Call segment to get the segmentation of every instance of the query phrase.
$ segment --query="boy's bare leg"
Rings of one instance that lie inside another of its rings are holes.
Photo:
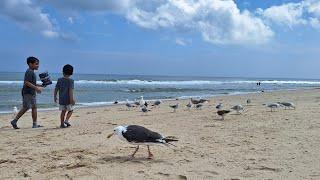
[[[68,121],[71,117],[73,113],[73,111],[68,111],[67,115],[66,116],[66,121]]]
[[[34,107],[32,109],[32,115],[33,123],[37,123],[37,109],[38,108]]]
[[[69,123],[69,119],[70,119],[73,113],[73,111],[68,111],[67,116],[66,114],[66,118],[64,122],[67,126],[68,127],[72,125]]]
[[[38,125],[37,122],[37,107],[33,107],[32,110],[32,114],[33,124],[32,128],[38,128],[43,126]]]
[[[15,118],[14,120],[18,121],[28,110],[28,108],[23,107],[18,113]]]
[[[65,127],[64,124],[64,123],[66,112],[67,111],[63,110],[62,109],[60,117],[61,123],[60,127]]]

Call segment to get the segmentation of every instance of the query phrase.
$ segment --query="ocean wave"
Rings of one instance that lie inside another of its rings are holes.
[[[76,80],[75,83],[80,85],[82,84],[86,85],[91,84],[99,84],[104,85],[102,84],[117,85],[211,85],[232,84],[256,84],[259,80],[232,80],[228,81],[206,80],[192,80],[170,81],[162,81],[140,80],[136,79],[134,80],[81,80]],[[297,84],[316,85],[320,85],[320,81],[316,81],[296,80],[264,80],[260,81],[262,85],[263,84]],[[23,81],[0,81],[0,85],[3,84],[23,84]],[[40,84],[41,84],[41,81],[36,82]],[[53,81],[54,85],[57,81]]]

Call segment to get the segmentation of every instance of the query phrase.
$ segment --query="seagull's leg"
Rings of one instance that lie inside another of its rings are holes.
[[[154,156],[153,155],[150,150],[149,144],[147,147],[148,149],[148,159],[153,159]]]
[[[129,157],[134,158],[135,155],[139,149],[139,145],[138,145],[133,153],[133,154]]]

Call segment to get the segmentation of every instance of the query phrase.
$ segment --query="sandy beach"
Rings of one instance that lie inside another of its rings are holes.
[[[200,110],[193,109],[189,111],[185,108],[186,100],[180,100],[181,108],[174,114],[167,104],[174,104],[176,101],[165,101],[160,108],[154,109],[146,115],[142,115],[138,108],[127,111],[125,105],[120,105],[104,107],[76,109],[71,122],[73,127],[65,129],[59,129],[59,111],[38,112],[39,123],[45,127],[32,130],[30,113],[19,120],[20,130],[13,130],[9,124],[12,115],[0,115],[0,179],[154,179],[320,179],[320,165],[319,161],[320,153],[320,90],[310,90],[284,91],[253,94],[215,97]],[[132,161],[128,157],[136,147],[120,141],[116,137],[106,138],[116,125],[127,125],[134,124],[141,125],[165,135],[175,136],[179,138],[179,142],[175,143],[177,147],[169,147],[155,146],[151,148],[154,156],[154,160],[147,160],[147,148],[143,146]],[[226,116],[224,121],[220,120],[216,113],[215,105],[222,101],[225,108],[229,108],[233,105],[244,104],[249,97],[252,101],[251,106],[245,106],[245,110],[240,116],[233,112]],[[278,101],[293,101],[297,106],[296,110],[289,110],[279,109],[275,113],[261,104]]]

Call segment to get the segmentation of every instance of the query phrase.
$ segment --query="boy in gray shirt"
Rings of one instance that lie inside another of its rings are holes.
[[[58,99],[57,97],[58,91],[59,93],[59,108],[61,112],[60,119],[61,119],[61,123],[60,128],[65,128],[70,126],[72,125],[68,122],[73,112],[73,105],[75,105],[75,102],[73,94],[74,88],[74,80],[70,78],[73,73],[73,67],[68,64],[63,67],[63,75],[64,77],[58,79],[55,89],[54,94],[54,101],[56,104]]]
[[[27,63],[29,67],[25,73],[24,80],[24,82],[21,94],[22,94],[22,101],[23,101],[21,110],[18,113],[15,118],[11,122],[12,127],[15,129],[20,129],[17,125],[18,120],[30,109],[32,109],[32,114],[33,124],[32,128],[36,128],[41,127],[41,126],[37,124],[37,108],[36,97],[36,93],[41,93],[43,89],[41,86],[36,84],[36,75],[34,71],[39,69],[39,61],[37,58],[33,57],[28,57],[27,59]]]

